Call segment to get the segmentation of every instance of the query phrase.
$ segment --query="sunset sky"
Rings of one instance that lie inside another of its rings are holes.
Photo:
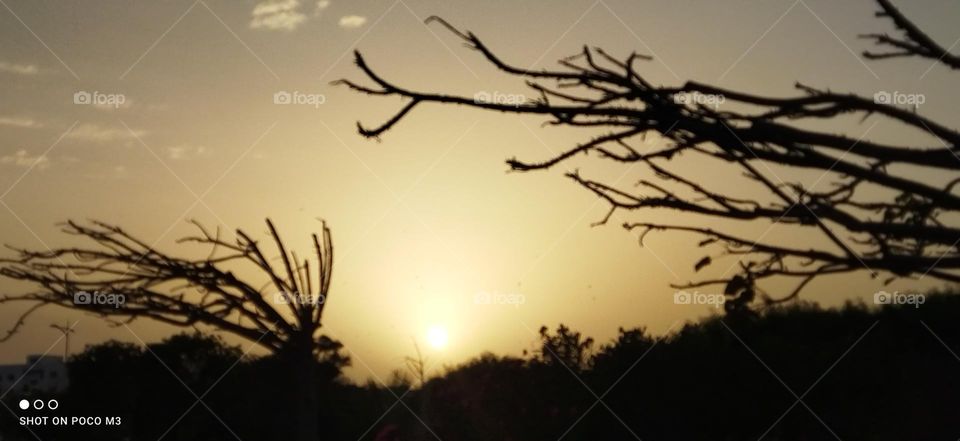
[[[425,105],[377,142],[358,136],[355,122],[378,123],[400,108],[399,100],[364,96],[328,84],[338,78],[364,79],[352,62],[352,51],[359,48],[374,69],[399,84],[430,92],[529,94],[522,83],[494,69],[440,26],[422,24],[432,14],[477,34],[503,58],[522,66],[549,67],[588,44],[622,56],[633,50],[656,57],[640,70],[652,83],[678,85],[689,79],[769,95],[795,95],[794,82],[869,96],[881,90],[925,94],[921,113],[947,123],[958,120],[960,93],[948,70],[927,60],[868,62],[858,54],[869,46],[857,34],[892,31],[889,23],[875,18],[873,0],[708,1],[704,0],[495,0],[257,1],[218,0],[114,1],[0,0],[0,243],[41,249],[65,243],[55,224],[66,219],[100,219],[123,226],[175,253],[174,240],[190,232],[187,219],[264,234],[263,218],[272,217],[291,245],[309,250],[307,239],[322,217],[332,227],[336,253],[333,288],[325,314],[325,332],[346,344],[353,361],[351,378],[385,377],[420,345],[433,366],[459,362],[485,351],[517,355],[533,346],[539,326],[564,323],[603,342],[616,334],[618,327],[646,326],[657,334],[717,310],[707,306],[674,305],[671,284],[722,273],[736,261],[718,263],[706,275],[694,273],[697,237],[669,234],[653,235],[639,248],[636,237],[618,226],[631,215],[623,212],[607,226],[591,228],[608,210],[603,202],[563,177],[564,169],[532,173],[506,173],[506,158],[543,159],[595,134],[540,126],[544,120]],[[27,353],[44,353],[59,335],[49,324],[78,321],[71,350],[109,339],[154,342],[176,330],[144,321],[127,330],[107,327],[96,317],[51,307],[33,316],[18,336],[0,347],[0,363],[21,363]],[[899,1],[902,10],[945,46],[960,40],[959,3],[942,0]],[[862,274],[817,280],[804,297],[828,305],[871,296],[883,285]],[[836,127],[852,136],[903,142],[931,138],[869,121]],[[582,172],[612,177],[628,187],[644,170],[584,163]],[[278,91],[320,97],[315,105],[274,103]],[[122,97],[105,105],[75,104],[77,92]],[[939,286],[938,281],[900,281],[884,289],[916,290]],[[0,307],[0,324],[7,328],[24,308]],[[524,300],[516,305],[476,302],[489,294]],[[770,237],[803,242],[809,238],[774,227]],[[0,279],[0,291],[16,292],[25,288]],[[760,235],[770,225],[766,222],[744,229]],[[249,343],[229,336],[228,341],[248,347]]]

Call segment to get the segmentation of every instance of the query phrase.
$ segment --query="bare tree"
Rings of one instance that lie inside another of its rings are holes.
[[[953,129],[907,109],[870,97],[838,93],[797,84],[799,97],[770,97],[689,81],[679,87],[653,86],[637,69],[637,62],[651,58],[633,52],[621,60],[598,48],[584,47],[581,53],[560,61],[561,69],[531,70],[503,61],[473,33],[460,31],[438,17],[429,17],[426,23],[439,23],[504,73],[525,79],[538,98],[520,104],[446,94],[417,91],[394,84],[375,72],[359,52],[355,52],[356,65],[375,85],[368,86],[347,79],[334,82],[368,95],[400,97],[408,102],[393,116],[374,128],[358,123],[359,134],[377,139],[423,103],[451,104],[518,115],[541,115],[548,118],[545,124],[606,132],[547,159],[531,162],[511,159],[506,162],[515,171],[546,170],[581,156],[596,156],[599,160],[644,165],[653,173],[629,190],[573,170],[565,175],[612,206],[603,224],[618,210],[674,210],[702,218],[694,225],[679,223],[625,222],[624,228],[635,231],[641,239],[650,231],[676,231],[700,235],[700,247],[719,247],[719,253],[702,257],[694,266],[697,271],[714,263],[718,256],[739,259],[738,273],[674,286],[683,289],[714,285],[724,285],[727,311],[744,310],[759,292],[767,304],[794,298],[816,276],[866,270],[874,277],[885,274],[885,281],[924,274],[950,282],[960,282],[960,229],[945,222],[960,211],[960,195],[956,194],[959,134]],[[953,68],[960,68],[960,59],[939,46],[886,0],[879,0],[879,16],[891,19],[900,36],[873,34],[861,36],[892,52],[864,52],[867,58],[924,57]],[[941,145],[897,145],[812,129],[809,124],[851,116],[878,118],[932,135]],[[744,237],[716,225],[731,225],[731,221],[771,221],[811,230],[825,241],[823,245],[797,249],[769,239]],[[702,161],[722,176],[743,175],[761,190],[743,194],[721,192],[676,164],[681,156]],[[770,166],[810,172],[832,180],[829,190],[818,190],[811,184],[781,180]],[[795,288],[776,296],[761,291],[756,282],[775,277],[796,280]],[[663,138],[667,146],[648,152],[637,147],[636,141],[651,134]],[[724,110],[690,98],[697,95],[723,98]]]
[[[311,259],[300,260],[294,251],[288,250],[273,223],[267,218],[266,223],[280,262],[277,266],[268,258],[260,244],[239,228],[235,237],[224,237],[219,228],[213,232],[194,220],[198,233],[181,239],[177,243],[200,245],[208,254],[200,259],[178,257],[161,251],[117,226],[101,222],[80,223],[71,221],[64,224],[63,232],[92,242],[92,246],[67,247],[41,251],[10,247],[17,257],[0,259],[0,275],[36,286],[36,291],[0,296],[0,304],[23,302],[31,304],[1,341],[10,339],[33,312],[47,305],[56,305],[97,314],[117,326],[125,325],[141,317],[180,327],[206,326],[241,337],[264,347],[284,361],[292,381],[290,393],[296,402],[286,404],[295,412],[297,440],[316,441],[319,435],[316,366],[319,362],[332,363],[339,367],[349,362],[340,352],[341,343],[321,334],[321,321],[331,282],[333,259],[333,246],[329,229],[324,223],[321,235],[312,234],[315,268],[311,269]],[[235,273],[252,268],[260,280],[242,278]]]

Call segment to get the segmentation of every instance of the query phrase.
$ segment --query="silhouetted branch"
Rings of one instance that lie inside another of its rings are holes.
[[[584,47],[580,53],[560,61],[561,70],[522,68],[500,59],[474,33],[461,31],[435,16],[426,21],[440,23],[499,70],[523,79],[538,98],[521,103],[505,103],[454,95],[422,92],[396,85],[375,72],[358,51],[354,62],[375,86],[365,86],[350,80],[335,81],[363,94],[398,97],[410,101],[390,119],[372,129],[358,123],[362,136],[379,137],[408,117],[419,103],[453,104],[517,115],[544,115],[546,124],[586,128],[603,133],[547,159],[529,161],[512,158],[506,162],[513,171],[544,170],[578,157],[595,155],[603,160],[646,166],[656,179],[641,179],[631,191],[571,172],[567,176],[611,205],[603,224],[618,210],[643,211],[668,209],[721,221],[770,221],[814,230],[828,243],[803,250],[787,248],[761,235],[755,240],[740,238],[712,229],[630,222],[625,227],[680,231],[702,235],[723,246],[727,255],[759,258],[742,263],[740,274],[716,281],[746,287],[753,296],[752,282],[775,275],[803,277],[800,290],[816,275],[861,270],[889,272],[893,278],[925,274],[944,280],[960,281],[960,229],[943,221],[960,211],[960,195],[953,191],[960,179],[950,176],[960,160],[960,135],[956,130],[907,109],[869,97],[831,92],[796,83],[797,97],[770,97],[690,81],[680,87],[654,86],[637,71],[636,62],[647,58],[633,53],[620,60],[599,49]],[[936,136],[943,145],[894,145],[863,136],[857,137],[811,129],[809,123],[848,115],[879,118]],[[918,55],[935,58],[954,68],[956,59],[938,47],[885,0],[878,0],[882,10],[907,37],[904,43]],[[677,158],[700,160],[702,169],[745,177],[773,200],[745,196],[758,191],[715,189],[693,170],[670,166]],[[820,177],[813,183],[782,180],[770,166],[811,172]],[[667,144],[652,152],[640,152],[632,142],[654,133]],[[714,261],[704,258],[695,267],[700,270]],[[815,188],[821,180],[829,181],[829,190]],[[940,175],[953,180],[938,183]],[[799,290],[783,297],[795,298]]]
[[[886,46],[893,49],[893,51],[875,53],[877,52],[864,51],[863,56],[872,59],[880,59],[917,56],[932,59],[953,69],[960,69],[960,57],[952,54],[931,38],[907,18],[888,0],[877,0],[882,10],[876,13],[876,17],[885,17],[890,18],[896,28],[903,34],[902,38],[892,37],[886,34],[868,34],[862,35],[863,38],[872,39],[879,46]]]
[[[208,325],[258,343],[274,352],[283,352],[296,342],[311,341],[315,353],[322,355],[339,348],[339,344],[318,336],[322,314],[332,275],[332,243],[329,229],[323,224],[322,239],[314,234],[313,242],[318,271],[311,274],[308,260],[292,260],[273,223],[267,218],[269,232],[283,264],[280,271],[273,267],[258,243],[240,229],[233,239],[224,238],[218,229],[213,232],[192,220],[198,234],[180,239],[177,243],[192,243],[210,248],[206,258],[198,259],[181,258],[162,252],[119,227],[98,221],[83,223],[69,221],[64,224],[63,233],[84,238],[94,245],[89,247],[66,247],[43,251],[9,247],[17,253],[15,257],[0,259],[0,276],[30,283],[40,289],[25,293],[0,296],[0,303],[24,302],[36,303],[20,316],[5,338],[12,336],[33,312],[45,305],[56,305],[89,312],[106,318],[115,325],[128,323],[138,318],[147,318],[176,326]],[[270,292],[234,275],[245,264],[250,265],[269,280]],[[118,302],[77,301],[82,294],[115,296]],[[319,289],[313,292],[314,280]]]

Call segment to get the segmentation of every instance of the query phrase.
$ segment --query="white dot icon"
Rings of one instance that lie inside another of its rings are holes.
[[[19,402],[19,405],[20,409],[25,410],[27,410],[30,406],[29,400],[23,399]]]

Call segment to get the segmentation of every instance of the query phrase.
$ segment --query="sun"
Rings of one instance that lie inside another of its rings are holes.
[[[441,326],[434,325],[429,328],[426,335],[427,341],[430,346],[436,349],[443,349],[447,345],[449,338],[447,330]]]

